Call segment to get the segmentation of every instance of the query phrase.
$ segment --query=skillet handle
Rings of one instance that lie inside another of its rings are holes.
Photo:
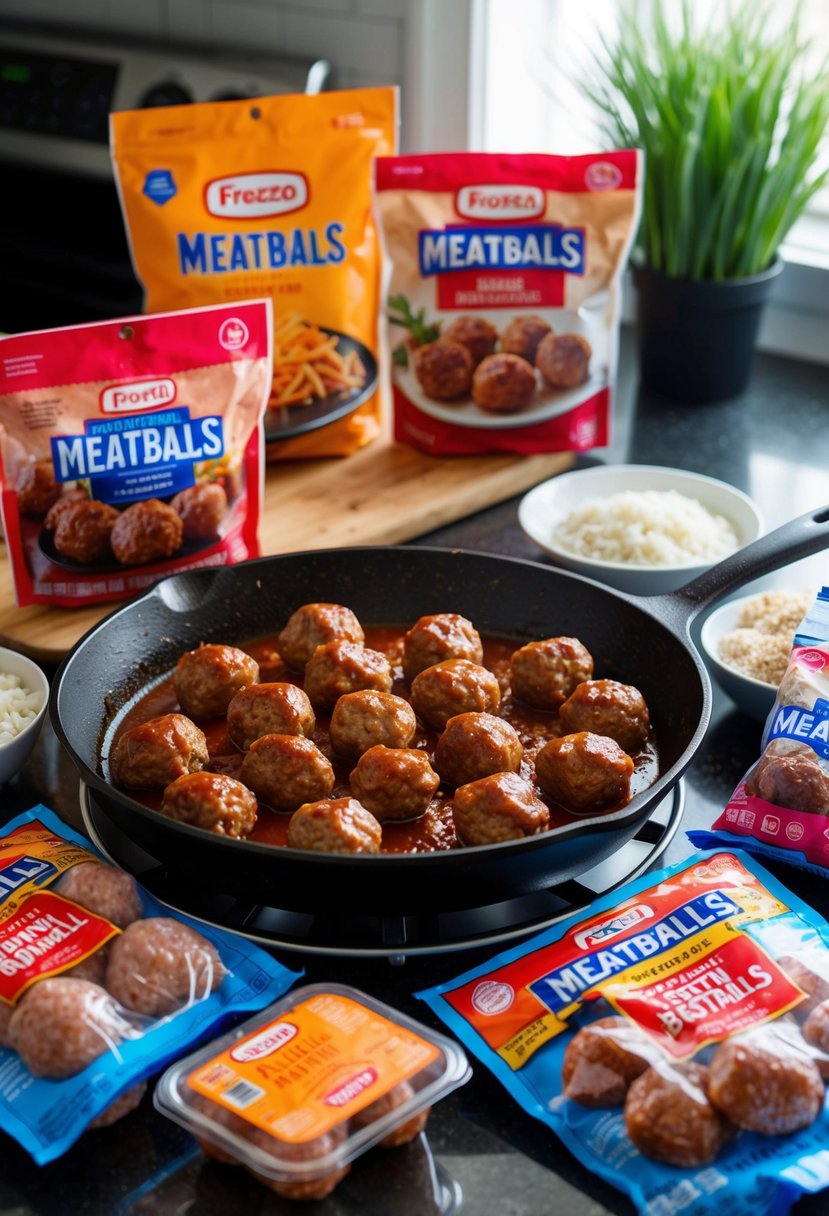
[[[698,615],[745,584],[781,567],[829,547],[829,506],[812,510],[790,521],[734,553],[673,593],[638,601],[681,633],[688,633],[691,625]],[[829,584],[829,567],[825,581]]]

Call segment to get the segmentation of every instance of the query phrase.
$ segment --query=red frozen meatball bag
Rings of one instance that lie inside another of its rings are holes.
[[[715,1211],[743,1216],[782,1216],[799,1194],[829,1187],[826,1145],[829,1134],[829,1036],[824,1035],[824,1012],[829,1006],[829,924],[744,852],[709,852],[630,882],[582,912],[449,981],[419,994],[457,1037],[489,1067],[520,1106],[549,1126],[585,1167],[627,1193],[642,1216],[711,1216]]]

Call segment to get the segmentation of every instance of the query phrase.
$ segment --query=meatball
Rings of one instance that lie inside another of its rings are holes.
[[[802,1033],[805,1040],[829,1057],[829,1000],[824,1000],[810,1012],[802,1027]]]
[[[357,757],[378,743],[390,748],[406,748],[417,730],[416,714],[407,701],[390,693],[366,689],[343,695],[338,699],[331,716],[329,727],[330,742],[335,751],[341,755]]]
[[[537,388],[536,376],[532,365],[518,355],[499,353],[485,358],[476,369],[472,379],[471,393],[473,401],[480,409],[493,414],[510,414],[528,406]]]
[[[183,536],[183,524],[181,518],[173,508],[157,499],[149,499],[133,503],[121,513],[113,526],[110,539],[113,552],[118,560],[125,565],[143,565],[166,559],[181,548]]]
[[[169,818],[222,835],[234,838],[243,838],[251,832],[257,820],[257,802],[255,794],[241,782],[228,775],[203,771],[182,775],[165,788],[160,811]]]
[[[239,776],[242,783],[255,793],[259,799],[277,811],[292,812],[304,803],[326,798],[332,791],[335,778],[332,765],[313,741],[303,736],[289,735],[275,733],[263,736],[254,742],[244,756]]]
[[[362,1128],[386,1117],[413,1098],[416,1092],[408,1081],[403,1081],[352,1116],[352,1126]],[[393,1129],[378,1142],[384,1148],[398,1147],[414,1139],[425,1128],[430,1112],[430,1107],[419,1111]]]
[[[457,658],[480,664],[483,659],[483,648],[480,636],[471,622],[455,612],[421,616],[403,637],[403,674],[409,682],[421,671],[437,663],[450,659]]]
[[[541,317],[537,315],[514,316],[501,335],[501,350],[506,353],[513,354],[521,357],[531,364],[535,364],[537,349],[542,339],[548,334],[552,333],[552,327]]]
[[[14,487],[20,512],[36,516],[44,516],[61,495],[61,485],[55,481],[53,462],[48,458],[27,463],[21,467],[15,478]]]
[[[111,994],[96,984],[80,979],[57,976],[40,980],[27,990],[17,1005],[9,1022],[8,1039],[32,1074],[39,1077],[66,1078],[82,1071],[99,1056],[120,1042],[129,1029]]]
[[[179,492],[172,500],[170,506],[181,516],[184,538],[193,541],[205,541],[218,538],[222,524],[228,512],[228,501],[224,488],[216,482],[200,482]]]
[[[459,343],[467,349],[472,357],[474,368],[486,357],[493,354],[498,340],[498,333],[494,326],[483,317],[463,315],[453,320],[441,334],[444,339]]]
[[[89,502],[89,497],[83,490],[74,489],[63,492],[50,508],[44,520],[43,526],[48,530],[55,530],[62,515],[80,502]]]
[[[143,916],[143,909],[137,883],[131,875],[116,867],[98,861],[91,861],[76,865],[64,873],[52,888],[62,896],[79,904],[86,909],[122,928]]]
[[[172,713],[155,718],[124,731],[117,739],[109,757],[110,773],[115,784],[132,788],[151,788],[162,789],[182,774],[201,770],[209,761],[206,739],[203,732],[184,714]]]
[[[70,502],[69,506],[61,511],[56,523],[53,542],[56,551],[62,556],[83,564],[96,562],[109,555],[111,534],[119,515],[118,511],[110,505],[96,500],[83,499]]]
[[[679,1167],[694,1167],[712,1162],[732,1133],[728,1120],[712,1104],[707,1095],[708,1069],[695,1063],[671,1064],[665,1062],[657,1068],[649,1067],[630,1083],[624,1106],[624,1118],[627,1135],[645,1157]]]
[[[224,716],[231,701],[240,690],[256,683],[259,678],[259,667],[255,659],[237,647],[220,644],[205,644],[182,655],[177,664],[173,676],[174,689],[182,711],[196,719]]]
[[[647,1047],[644,1038],[629,1021],[619,1016],[608,1016],[597,1020],[579,1030],[570,1041],[565,1050],[562,1067],[563,1092],[569,1098],[584,1106],[594,1108],[614,1107],[622,1105],[631,1082],[648,1068],[648,1061],[640,1052]]]
[[[427,725],[437,730],[442,730],[450,718],[465,712],[494,712],[500,704],[500,686],[494,674],[484,667],[464,659],[451,659],[433,665],[418,674],[411,683],[411,703],[418,717]]]
[[[555,388],[563,389],[575,387],[587,379],[592,349],[590,343],[581,335],[574,333],[557,334],[551,333],[542,339],[537,348],[535,362],[545,379]]]
[[[792,1010],[798,1019],[807,1018],[817,1006],[829,999],[829,955],[824,949],[814,949],[798,955],[782,955],[777,960],[778,966],[808,997]]]
[[[4,1047],[9,1045],[8,1030],[10,1022],[14,1012],[14,1007],[8,1004],[4,1001],[0,1001],[0,1047]]]
[[[436,341],[416,348],[413,353],[413,365],[414,373],[425,395],[430,398],[441,401],[449,401],[465,395],[469,392],[474,365],[473,358],[468,348],[460,343],[442,338]]]
[[[337,799],[323,799],[303,804],[292,816],[287,830],[286,842],[289,847],[326,852],[379,854],[382,837],[382,829],[378,820],[354,797],[345,797]]]
[[[348,693],[365,689],[386,692],[390,692],[393,682],[393,675],[389,659],[380,652],[365,647],[360,643],[339,639],[317,647],[306,665],[304,680],[304,689],[313,704],[325,708],[333,708],[339,697]]]
[[[420,749],[390,748],[378,743],[363,753],[349,778],[352,792],[362,805],[380,821],[410,819],[424,814],[428,808],[440,782],[439,776],[431,767],[427,753]]]
[[[105,978],[108,959],[108,942],[74,966],[60,973],[65,977],[85,980],[100,986],[105,987]]]
[[[824,1104],[824,1087],[817,1064],[806,1056],[792,1051],[783,1052],[777,1039],[762,1040],[757,1036],[728,1039],[720,1044],[711,1060],[708,1091],[711,1102],[739,1127],[767,1135],[786,1134],[808,1126],[816,1119]]]
[[[785,755],[773,754],[763,754],[746,779],[745,785],[748,792],[778,806],[797,811],[829,816],[829,775],[811,749],[802,749]]]
[[[529,643],[514,652],[510,660],[511,689],[514,697],[535,708],[554,711],[573,693],[579,684],[593,677],[593,657],[578,639],[569,637],[555,637]]]
[[[609,679],[582,681],[560,707],[559,714],[562,725],[568,733],[586,731],[611,737],[627,752],[632,753],[640,749],[647,741],[650,723],[648,710],[642,694],[635,687]]]
[[[102,1112],[88,1124],[88,1130],[104,1128],[111,1125],[136,1109],[140,1103],[147,1089],[147,1082],[143,1081],[129,1089],[122,1094]]]
[[[491,714],[468,712],[450,718],[436,745],[435,754],[435,766],[442,780],[457,787],[497,772],[518,771],[523,753],[523,746],[516,730],[508,722]]]
[[[277,647],[284,662],[292,669],[301,671],[313,654],[317,646],[339,639],[361,644],[364,640],[364,632],[355,614],[349,609],[339,604],[327,603],[308,603],[295,610],[277,637]]]
[[[252,684],[242,689],[234,695],[227,708],[227,721],[230,738],[242,751],[247,750],[254,741],[266,734],[276,733],[310,736],[315,729],[315,715],[307,694],[294,684],[282,682]]]
[[[544,831],[549,823],[549,809],[537,796],[531,784],[517,774],[511,772],[494,774],[464,785],[456,790],[452,806],[453,819],[459,840],[466,845],[482,845],[523,838]]]
[[[572,811],[579,812],[597,810],[627,802],[630,797],[630,783],[634,768],[633,760],[612,738],[583,731],[547,741],[537,754],[535,764],[537,781],[546,794]]]
[[[113,997],[127,1008],[149,1017],[161,1017],[184,1005],[190,1005],[205,998],[220,986],[227,972],[214,945],[194,929],[172,918],[156,917],[135,921],[112,943],[106,975],[106,987]]]

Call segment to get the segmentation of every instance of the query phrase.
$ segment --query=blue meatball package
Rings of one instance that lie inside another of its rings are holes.
[[[87,1129],[108,1125],[138,1105],[150,1077],[237,1016],[261,1009],[283,994],[300,977],[244,938],[194,921],[161,905],[125,872],[107,863],[87,840],[41,804],[6,823],[0,838],[0,1128],[17,1139],[39,1165],[60,1157]]]
[[[525,1110],[549,1126],[586,1168],[629,1195],[643,1216],[705,1216],[726,1211],[731,1216],[784,1216],[799,1195],[829,1186],[829,1108],[824,1080],[829,1076],[829,925],[747,853],[707,852],[628,884],[593,904],[588,913],[570,918],[451,981],[417,993],[467,1047],[481,1059]]]

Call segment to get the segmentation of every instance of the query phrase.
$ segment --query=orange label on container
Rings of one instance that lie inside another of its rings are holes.
[[[286,1014],[246,1036],[190,1074],[188,1084],[195,1091],[285,1142],[296,1144],[314,1140],[427,1067],[442,1054],[437,1046],[350,998],[334,993],[320,993],[298,1004]]]

